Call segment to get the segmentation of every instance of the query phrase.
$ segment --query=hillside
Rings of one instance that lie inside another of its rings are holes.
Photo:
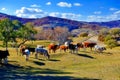
[[[36,19],[23,18],[18,17],[10,15],[4,14],[5,13],[0,13],[0,20],[5,18],[9,18],[11,20],[17,20],[24,24],[24,23],[31,22]]]
[[[49,28],[53,27],[52,28],[57,26],[66,27],[71,31],[72,30],[81,28],[85,28],[94,30],[98,30],[102,28],[103,27],[113,28],[114,27],[120,27],[120,20],[105,22],[92,22],[78,21],[66,19],[62,18],[54,17],[49,16],[41,18],[22,18],[10,15],[4,14],[5,13],[0,13],[0,19],[7,18],[9,18],[11,20],[17,20],[24,24],[25,23],[29,22],[33,22],[34,25],[38,27],[48,27],[46,28],[51,27]]]

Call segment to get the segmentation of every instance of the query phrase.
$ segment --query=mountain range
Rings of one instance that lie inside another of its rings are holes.
[[[40,27],[44,27],[47,28],[45,27],[52,28],[53,28],[57,26],[64,27],[66,27],[71,31],[75,29],[86,28],[94,30],[98,30],[104,27],[105,28],[109,28],[120,27],[120,20],[111,21],[105,22],[92,22],[78,21],[68,19],[55,17],[48,16],[41,18],[23,18],[15,16],[2,13],[0,13],[0,20],[5,18],[9,18],[11,20],[17,20],[24,24],[28,22],[33,22],[34,26]]]

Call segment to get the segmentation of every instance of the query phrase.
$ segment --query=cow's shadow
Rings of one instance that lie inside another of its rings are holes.
[[[45,63],[37,61],[34,61],[32,62],[40,66],[46,65],[45,64]]]
[[[87,54],[79,54],[79,53],[75,55],[80,56],[92,59],[97,59]]]
[[[49,59],[49,61],[53,61],[56,62],[61,60],[53,59]]]

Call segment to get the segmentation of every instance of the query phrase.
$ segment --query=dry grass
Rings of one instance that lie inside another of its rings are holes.
[[[51,53],[51,59],[49,60],[44,60],[46,59],[42,56],[39,56],[39,59],[35,59],[33,55],[31,53],[29,61],[26,62],[24,58],[24,56],[17,55],[16,50],[13,48],[9,48],[10,54],[9,58],[8,56],[9,64],[7,65],[1,66],[0,69],[0,78],[3,79],[27,79],[34,80],[32,79],[39,80],[120,80],[120,47],[117,47],[112,49],[108,49],[102,54],[91,52],[88,48],[85,52],[82,48],[79,52],[79,54],[71,54],[68,52],[64,53],[63,50],[61,53],[58,49],[56,53]],[[41,44],[48,46],[46,45],[50,42],[48,41],[46,41],[46,44],[44,44],[45,42],[43,41],[38,41],[33,43],[36,44]],[[29,42],[25,44],[29,44],[31,42]],[[5,49],[3,48],[2,48],[0,49]]]

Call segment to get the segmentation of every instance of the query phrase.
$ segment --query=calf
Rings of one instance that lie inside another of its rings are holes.
[[[10,55],[8,50],[3,51],[5,50],[0,50],[0,63],[2,63],[2,59],[3,59],[5,64],[9,63],[8,62],[7,57]]]
[[[61,50],[59,51],[64,50],[65,53],[68,48],[68,46],[62,45],[60,45],[59,49]]]

